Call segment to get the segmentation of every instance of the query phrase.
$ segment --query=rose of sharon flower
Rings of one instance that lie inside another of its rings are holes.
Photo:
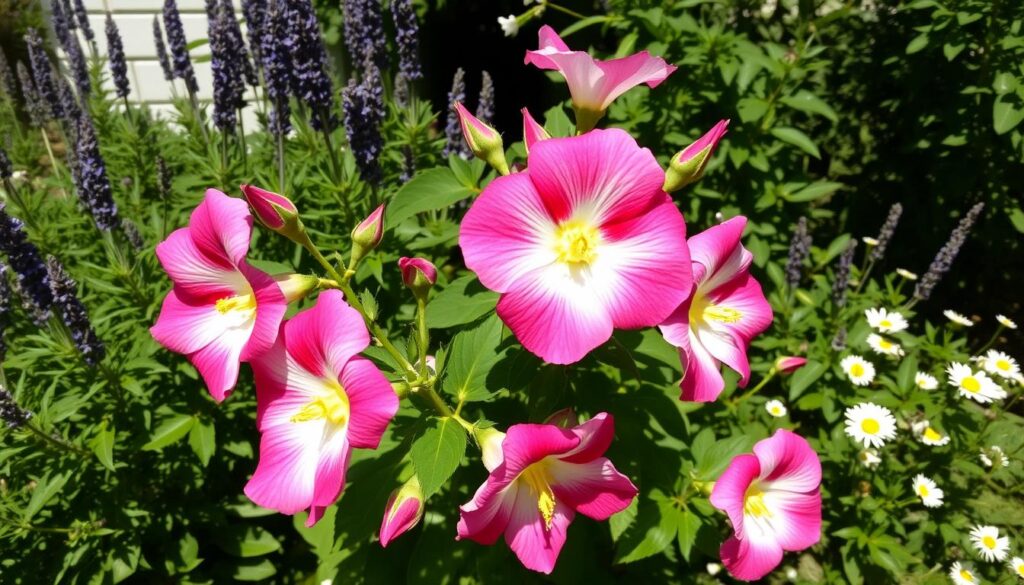
[[[159,318],[150,331],[155,339],[170,350],[186,355],[201,374],[213,398],[219,402],[229,394],[237,380],[240,361],[250,361],[268,350],[273,344],[287,307],[285,296],[272,277],[248,265],[246,261],[253,220],[245,201],[229,197],[220,191],[210,189],[190,217],[189,226],[175,231],[156,247],[156,254],[174,285],[164,301]]]
[[[733,577],[747,582],[761,579],[780,564],[784,551],[799,551],[818,543],[821,531],[821,466],[818,457],[806,440],[788,430],[780,429],[771,437],[758,442],[753,449],[754,453],[736,456],[715,484],[710,499],[711,503],[728,514],[735,533],[723,543],[720,550],[722,562]]]
[[[283,325],[277,341],[269,352],[253,363],[257,393],[257,425],[261,434],[260,455],[256,470],[244,490],[247,496],[258,505],[288,514],[310,509],[306,525],[311,527],[322,517],[324,509],[335,501],[343,489],[352,448],[376,449],[387,426],[398,409],[398,399],[388,381],[372,362],[357,355],[369,345],[369,335],[361,316],[345,303],[342,292],[329,290],[320,294],[314,307],[300,313]]]
[[[562,428],[553,424],[520,424],[510,427],[506,436],[494,432],[492,442],[500,441],[500,457],[494,445],[484,445],[484,462],[491,474],[470,501],[460,508],[461,516],[458,526],[458,539],[468,538],[485,545],[494,544],[501,535],[526,568],[548,574],[552,571],[565,540],[568,527],[577,512],[597,520],[604,520],[629,506],[638,491],[628,478],[617,471],[612,462],[602,456],[611,443],[614,433],[613,418],[608,414],[600,413],[587,422],[571,428]]]
[[[649,150],[641,148],[624,130],[596,130],[578,137],[545,139],[532,145],[526,171],[496,178],[484,190],[467,213],[460,229],[460,243],[465,261],[485,286],[502,294],[496,312],[526,348],[550,363],[572,364],[609,339],[614,328],[641,328],[659,324],[686,298],[691,290],[691,272],[683,216],[661,188],[665,175]]]
[[[759,284],[749,273],[749,266],[754,256],[739,243],[746,223],[746,217],[738,216],[690,238],[688,242],[693,266],[694,292],[659,327],[667,342],[678,348],[685,373],[681,384],[683,400],[703,402],[715,400],[725,386],[719,367],[722,362],[741,374],[740,387],[745,387],[751,376],[746,351],[751,339],[766,329],[772,322],[772,312]]]

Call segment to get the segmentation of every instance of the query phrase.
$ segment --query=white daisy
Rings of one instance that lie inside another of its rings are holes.
[[[1009,536],[1000,536],[998,528],[994,526],[975,526],[970,533],[970,539],[980,556],[985,560],[989,562],[998,561],[1002,561],[1007,557],[1009,548]]]
[[[992,467],[996,461],[1000,467],[1008,467],[1009,463],[1009,459],[1001,447],[994,445],[988,448],[988,450],[984,449],[980,450],[979,458],[986,467]]]
[[[985,370],[1004,378],[1012,379],[1021,373],[1020,368],[1016,360],[1007,354],[996,350],[989,350],[982,359],[982,363]]]
[[[936,508],[942,506],[944,497],[944,493],[942,489],[937,487],[934,481],[919,473],[913,480],[913,488],[915,493],[921,500],[923,505],[930,508]]]
[[[893,439],[896,435],[896,421],[890,410],[872,403],[862,403],[846,409],[845,413],[846,421],[845,430],[846,434],[855,440],[862,443],[864,447],[882,447],[887,440]]]
[[[784,571],[785,576],[788,581],[792,582],[796,581],[799,575],[797,569],[793,567],[786,567]]]
[[[1017,324],[1006,316],[1001,314],[996,314],[996,320],[1003,326],[1013,330],[1017,329]]]
[[[897,274],[906,279],[911,281],[915,281],[918,279],[918,275],[908,270],[899,267],[896,271]]]
[[[904,351],[899,344],[891,341],[875,333],[871,333],[867,338],[867,342],[873,351],[880,354],[894,356],[900,356],[904,355]]]
[[[774,417],[784,417],[787,413],[787,409],[781,401],[776,399],[772,399],[765,404],[765,408],[770,415]]]
[[[879,242],[876,238],[870,237],[864,236],[866,237],[862,237],[862,240],[866,245],[871,246],[876,246],[880,243]]]
[[[976,575],[972,566],[968,564],[957,561],[952,564],[949,575],[954,584],[959,585],[977,585],[981,582],[980,578]]]
[[[919,435],[919,440],[923,443],[930,446],[943,446],[949,443],[951,439],[948,435],[943,435],[930,426],[927,426]]]
[[[513,14],[511,14],[507,17],[498,17],[497,20],[505,36],[510,37],[516,36],[519,30],[518,18]]]
[[[719,563],[709,562],[706,566],[707,573],[711,576],[715,576],[721,571],[722,567]]]
[[[908,323],[904,317],[898,312],[890,312],[883,308],[865,310],[865,315],[870,326],[883,333],[892,333],[904,330],[908,327]]]
[[[1008,394],[999,386],[983,371],[972,372],[969,365],[954,362],[947,367],[948,383],[959,390],[960,395],[983,404],[1002,399]]]
[[[1009,566],[1013,573],[1021,579],[1024,579],[1024,560],[1020,557],[1014,557],[1008,562]]]
[[[959,313],[952,310],[947,310],[943,312],[943,315],[953,323],[968,327],[973,326],[974,323],[965,316]]]
[[[867,468],[872,469],[876,468],[882,461],[878,454],[878,451],[874,449],[864,449],[858,453],[858,459],[861,464],[862,465]]]
[[[922,372],[918,372],[915,376],[915,383],[921,390],[935,390],[938,386],[938,380],[929,374]]]
[[[866,386],[871,383],[875,375],[875,370],[874,365],[859,356],[855,355],[851,355],[844,358],[840,363],[840,365],[853,384],[860,386]]]

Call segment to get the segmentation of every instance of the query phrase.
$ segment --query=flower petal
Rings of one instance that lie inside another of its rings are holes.
[[[721,374],[719,361],[707,351],[691,330],[684,345],[680,349],[680,357],[684,372],[681,384],[681,395],[680,399],[685,401],[708,402],[715,401],[724,388],[724,380]]]
[[[575,513],[567,504],[556,500],[550,527],[546,527],[537,505],[537,500],[529,489],[520,489],[505,534],[505,540],[524,566],[529,569],[547,574],[552,573],[561,549],[564,544],[568,527],[574,517]]]
[[[272,277],[242,261],[239,266],[240,271],[248,281],[252,288],[256,303],[256,309],[255,318],[249,338],[240,357],[242,361],[249,361],[258,357],[269,349],[274,343],[278,335],[282,321],[287,310],[287,302],[280,287]]]
[[[211,303],[219,299],[241,293],[248,294],[246,278],[232,265],[225,266],[202,253],[193,240],[192,231],[188,228],[181,228],[171,233],[165,240],[156,246],[156,255],[181,296],[187,296],[189,301],[196,305],[203,302]]]
[[[583,463],[591,461],[605,454],[614,437],[614,418],[610,414],[602,412],[597,414],[589,420],[570,429],[572,433],[578,437],[580,442],[576,448],[558,458],[569,463]]]
[[[744,581],[753,581],[761,579],[777,567],[782,560],[783,550],[777,543],[770,540],[755,542],[750,539],[739,539],[735,536],[731,536],[721,545],[720,554],[723,564],[734,578]]]
[[[719,306],[735,310],[742,316],[734,323],[707,322],[711,327],[720,331],[728,331],[741,342],[744,347],[755,337],[768,328],[773,320],[773,312],[763,293],[761,286],[748,272],[734,278],[727,283],[708,293],[710,301]]]
[[[518,484],[492,479],[505,475],[503,468],[496,477],[493,471],[487,481],[479,487],[471,501],[460,507],[460,519],[457,526],[457,539],[468,538],[483,545],[493,545],[504,532],[509,523],[518,493]]]
[[[761,469],[757,457],[749,454],[743,454],[733,458],[729,465],[714,484],[710,498],[711,505],[727,513],[736,533],[742,535],[744,531],[743,512],[745,495],[748,488],[753,481],[759,477]]]
[[[276,510],[285,514],[294,514],[311,506],[314,494],[314,483],[320,458],[319,447],[325,424],[322,420],[277,425],[264,430],[261,437],[259,462],[253,475],[243,490],[253,502],[263,507]]]
[[[348,396],[350,403],[351,413],[348,425],[348,437],[352,447],[375,449],[379,446],[380,440],[398,409],[399,401],[389,382],[375,365],[367,359],[357,356],[350,359],[342,371],[340,382]]]
[[[644,84],[651,88],[655,88],[678,68],[673,65],[668,64],[664,59],[650,55],[646,50],[626,57],[604,61],[598,61],[597,66],[603,73],[603,78],[600,87],[600,94],[602,98],[602,110],[607,108],[616,98],[637,85]]]
[[[222,315],[212,303],[193,304],[183,301],[173,289],[165,297],[157,322],[150,329],[152,336],[163,346],[178,353],[189,354],[198,351],[215,340],[224,332]]]
[[[547,468],[552,477],[551,487],[557,501],[563,501],[578,512],[596,520],[604,520],[628,507],[638,492],[634,484],[614,467],[611,461],[602,456],[585,463],[573,464],[562,460],[552,461]]]
[[[811,493],[796,493],[778,490],[765,486],[764,505],[775,515],[772,519],[771,525],[774,530],[774,537],[782,548],[789,551],[799,551],[814,545],[820,540],[822,520],[821,498],[820,491],[816,489]]]
[[[344,488],[347,468],[352,448],[343,429],[339,429],[332,431],[326,431],[332,435],[323,439],[319,448],[319,458],[313,483],[313,492],[310,504],[310,510],[305,526],[310,527],[316,524],[322,516],[326,507],[334,503]]]
[[[745,387],[750,378],[750,370],[745,345],[741,345],[728,331],[716,331],[702,323],[695,331],[700,346],[717,361],[723,362],[742,376],[738,383],[739,387]]]
[[[298,314],[289,321],[285,337],[288,354],[305,369],[317,376],[324,376],[327,371],[336,378],[350,359],[369,345],[369,335],[361,316],[347,304],[341,291],[328,290],[319,294],[315,307]]]
[[[817,489],[821,482],[821,464],[817,455],[804,438],[786,429],[779,429],[772,437],[760,441],[754,446],[753,450],[759,462],[761,472],[760,477],[765,483],[765,489],[782,490],[793,492],[810,492]]]
[[[253,221],[248,205],[244,200],[230,197],[215,189],[208,189],[203,200],[192,213],[189,223],[192,238],[200,252],[206,257],[225,268],[231,268],[241,263],[246,256],[249,246]]]
[[[710,291],[727,282],[748,269],[753,257],[751,253],[743,248],[740,242],[747,220],[744,216],[737,216],[692,236],[688,241],[691,259],[705,268],[705,276],[700,284],[702,289]]]
[[[575,449],[580,443],[580,438],[571,430],[559,428],[552,425],[532,424],[517,424],[510,427],[502,443],[502,449],[504,457],[504,466],[508,475],[514,477],[531,464],[552,455],[558,456]]]
[[[236,384],[240,366],[240,355],[249,335],[248,331],[241,329],[228,329],[219,337],[201,349],[189,355],[188,358],[201,374],[212,397],[218,402],[223,401],[231,392]]]

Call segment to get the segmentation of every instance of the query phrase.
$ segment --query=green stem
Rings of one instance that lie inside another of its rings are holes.
[[[330,118],[326,111],[320,111],[321,130],[326,144],[331,164],[333,174],[332,178],[335,186],[339,185],[341,181],[341,169],[337,154],[334,148],[330,130],[328,129],[327,124]],[[349,214],[352,210],[346,210]]]
[[[32,432],[36,437],[53,446],[83,456],[88,456],[89,453],[71,444],[56,438],[51,435],[46,433],[40,429],[30,420],[22,426]]]
[[[559,11],[579,19],[583,19],[588,18],[582,14],[565,7],[549,2],[544,2],[544,6],[545,5],[557,11]]]
[[[741,403],[761,390],[770,381],[775,377],[778,372],[777,368],[772,367],[766,376],[755,386],[732,402],[737,408]]]
[[[991,337],[976,353],[981,354],[985,353],[994,344],[1005,327],[1005,326],[1000,323],[995,331]]]
[[[40,128],[46,150],[55,175],[62,184],[61,189],[62,194],[67,195],[63,187],[63,177],[53,153],[52,147],[45,128]]]
[[[420,379],[426,379],[427,375],[427,365],[426,361],[427,351],[429,344],[429,335],[426,318],[426,299],[417,298],[417,316],[418,334]]]

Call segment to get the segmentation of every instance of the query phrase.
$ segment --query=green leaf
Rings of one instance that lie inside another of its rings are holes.
[[[23,512],[22,517],[23,522],[28,523],[32,517],[44,507],[53,497],[57,495],[70,477],[62,473],[51,476],[45,476],[37,481],[30,500]]]
[[[448,356],[448,362],[443,387],[446,392],[456,397],[460,403],[484,400],[490,397],[493,393],[487,386],[487,376],[500,358],[499,347],[503,326],[502,322],[495,314],[475,328],[459,333],[453,340]]]
[[[795,371],[790,380],[789,401],[793,401],[800,397],[802,393],[822,376],[827,370],[827,366],[819,361],[809,360],[802,368]]]
[[[1003,98],[999,98],[994,102],[993,109],[993,126],[997,134],[1005,134],[1014,128],[1024,120],[1024,109],[1017,109]]]
[[[439,490],[459,466],[466,448],[466,436],[464,431],[453,418],[432,419],[431,426],[412,445],[410,455],[424,494],[424,498],[428,498]]]
[[[390,202],[386,211],[386,224],[390,230],[412,216],[426,211],[446,209],[453,204],[475,194],[475,190],[462,184],[449,168],[442,167],[422,171],[399,189]]]
[[[771,130],[772,135],[782,141],[797,147],[815,158],[820,158],[820,151],[811,139],[804,133],[796,128],[788,127],[776,127]]]
[[[469,275],[458,278],[450,283],[430,301],[427,316],[428,328],[445,328],[472,322],[494,310],[500,295],[483,287],[474,276]]]
[[[922,33],[910,41],[907,46],[905,51],[907,55],[916,53],[927,47],[929,43],[929,37],[927,33]]]
[[[561,105],[556,105],[545,112],[545,120],[544,124],[545,128],[552,137],[562,137],[570,135],[574,132],[575,125],[570,119]]]
[[[189,443],[192,449],[202,462],[204,466],[207,466],[216,448],[215,427],[212,421],[197,420],[195,424],[193,425],[189,434]]]
[[[237,557],[248,558],[266,555],[281,549],[281,545],[271,532],[257,526],[250,526],[244,527],[236,526],[222,531],[216,541],[217,545],[226,552]]]
[[[749,123],[758,120],[763,117],[768,110],[769,104],[765,100],[758,98],[742,98],[737,104],[737,111],[742,122]]]
[[[791,96],[785,96],[779,99],[780,102],[794,109],[805,112],[820,115],[834,122],[838,121],[838,116],[834,109],[823,100],[807,90],[801,90]]]
[[[783,193],[783,198],[791,202],[806,202],[815,200],[830,195],[845,185],[843,183],[824,181],[820,181],[809,185],[792,194]]]
[[[115,440],[115,430],[109,426],[106,420],[100,426],[99,430],[89,443],[90,447],[100,462],[108,469],[112,471],[114,470],[113,448]]]
[[[262,559],[258,561],[244,561],[239,563],[234,569],[232,576],[235,580],[242,581],[260,581],[268,578],[276,574],[276,570],[274,565],[269,559]]]
[[[649,501],[640,502],[638,516],[635,522],[619,542],[619,548],[616,563],[628,563],[640,560],[662,552],[672,541],[676,536],[681,514],[673,505],[671,501],[666,500],[656,503]]]
[[[195,416],[181,414],[177,414],[163,421],[151,434],[149,442],[142,446],[142,450],[159,450],[181,439],[189,432],[196,421]]]
[[[699,516],[687,509],[683,509],[680,513],[677,530],[677,542],[681,553],[686,560],[689,561],[692,547],[697,537],[697,533],[701,526],[702,522]]]
[[[1020,208],[1012,208],[1009,213],[1009,218],[1012,224],[1018,232],[1024,233],[1024,211]]]

